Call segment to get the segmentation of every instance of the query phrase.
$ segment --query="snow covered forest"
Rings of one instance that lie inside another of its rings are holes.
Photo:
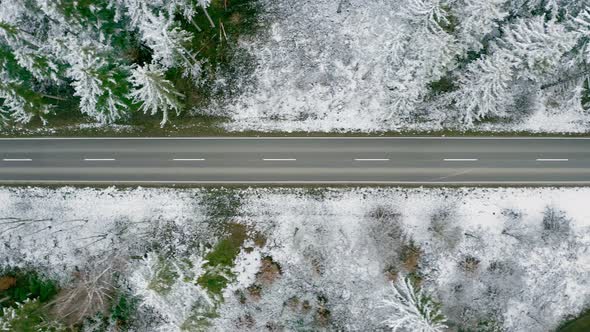
[[[337,131],[429,131],[454,130],[554,132],[587,132],[589,127],[588,104],[589,18],[589,2],[584,0],[429,0],[369,1],[346,0],[338,1],[270,1],[263,1],[267,13],[263,16],[272,22],[266,39],[257,40],[247,48],[255,54],[259,64],[255,74],[259,85],[244,94],[236,105],[230,107],[234,122],[228,126],[233,129]]]
[[[590,213],[583,207],[590,198],[589,188],[484,188],[424,189],[420,188],[298,189],[162,189],[0,188],[0,269],[1,329],[13,331],[23,326],[44,331],[62,331],[69,327],[84,331],[482,331],[551,331],[590,307]]]
[[[585,0],[405,0],[394,1],[324,0],[109,0],[89,1],[1,0],[0,5],[1,115],[6,127],[37,120],[51,128],[53,119],[74,118],[79,122],[92,121],[98,125],[131,123],[129,119],[143,112],[158,117],[164,127],[173,116],[179,126],[187,118],[204,116],[222,119],[223,130],[294,131],[430,131],[455,130],[553,132],[587,132],[590,127],[589,105],[590,3]]]
[[[1,0],[0,5],[0,43],[2,119],[6,123],[28,123],[35,117],[45,123],[51,113],[60,113],[78,111],[100,124],[123,122],[135,111],[160,116],[162,127],[167,123],[170,114],[178,114],[186,108],[196,96],[186,94],[194,89],[202,88],[209,71],[214,71],[232,28],[244,25],[243,18],[232,9],[240,5],[240,14],[250,11],[247,1],[234,0],[230,9],[228,1],[192,0],[105,0],[91,1]],[[225,21],[230,21],[226,31]]]

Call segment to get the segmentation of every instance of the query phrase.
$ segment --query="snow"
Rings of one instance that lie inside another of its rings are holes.
[[[250,245],[246,247],[251,247],[255,248],[251,252],[241,251],[236,260],[235,265],[231,272],[237,275],[236,282],[229,287],[225,292],[228,294],[233,291],[246,288],[254,283],[257,274],[261,266],[261,254],[260,249]]]
[[[230,220],[266,237],[264,246],[247,239],[230,270],[235,276],[224,291],[222,303],[210,296],[196,281],[202,273],[207,244],[214,244],[221,236],[218,231],[223,218],[209,216],[210,193],[220,194],[219,189],[141,189],[33,188],[0,188],[1,257],[0,266],[26,266],[36,268],[67,283],[76,267],[82,269],[97,257],[144,257],[129,259],[122,272],[126,286],[142,299],[140,330],[174,330],[208,321],[210,329],[226,331],[255,331],[268,327],[350,330],[379,330],[395,313],[383,307],[383,301],[391,291],[391,282],[405,276],[420,276],[420,288],[438,302],[449,326],[473,328],[481,321],[492,321],[506,331],[551,330],[567,317],[578,314],[590,305],[590,209],[585,207],[590,198],[590,188],[336,188],[318,189],[276,188],[233,189],[240,197],[240,209]],[[150,286],[163,262],[168,262],[176,275],[164,291]],[[279,268],[262,277],[263,260],[269,257]],[[415,266],[406,253],[412,242],[419,249]],[[557,219],[544,222],[549,216]]]
[[[36,266],[63,279],[67,278],[77,266],[82,267],[90,257],[102,256],[112,253],[127,254],[131,248],[146,244],[151,239],[149,235],[154,236],[165,227],[177,226],[180,232],[199,225],[203,219],[203,214],[194,193],[180,191],[139,189],[120,191],[112,188],[100,190],[64,187],[56,190],[37,188],[4,188],[0,190],[1,223],[8,227],[0,233],[5,246],[0,250],[2,265],[13,266]],[[183,250],[179,246],[175,250]]]
[[[339,3],[334,1],[262,1],[262,5],[269,13],[264,19],[272,19],[268,27],[268,37],[245,41],[243,47],[254,55],[257,63],[256,76],[258,85],[254,91],[246,91],[234,106],[228,105],[234,121],[226,127],[232,130],[252,129],[265,131],[276,130],[292,131],[303,130],[328,131],[339,128],[372,131],[383,127],[380,123],[387,120],[388,115],[383,112],[387,98],[387,89],[384,68],[387,62],[388,51],[395,40],[396,24],[393,13],[395,7],[391,1],[377,1],[363,2],[363,6],[345,4],[344,12],[337,14]]]

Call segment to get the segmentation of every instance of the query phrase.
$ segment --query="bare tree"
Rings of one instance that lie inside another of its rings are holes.
[[[113,294],[116,287],[114,280],[115,273],[122,270],[125,265],[125,260],[120,257],[113,257],[111,256],[94,263],[83,271],[77,272],[74,281],[71,286],[58,293],[57,298],[49,304],[52,308],[53,313],[64,322],[71,326],[80,323],[85,319],[100,313],[106,314],[111,304]]]

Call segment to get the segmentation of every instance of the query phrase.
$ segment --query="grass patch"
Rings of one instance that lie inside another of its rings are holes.
[[[220,296],[229,282],[235,277],[231,270],[244,242],[248,236],[246,226],[235,223],[228,224],[228,236],[220,240],[208,254],[204,257],[207,262],[203,265],[207,271],[198,278],[197,283],[214,295]]]
[[[138,299],[134,298],[129,295],[121,292],[111,308],[111,319],[116,322],[116,326],[121,329],[125,329],[128,328],[135,313],[137,309]]]
[[[413,240],[411,240],[402,246],[400,254],[400,259],[405,270],[409,273],[414,273],[418,270],[419,262],[421,255],[421,251],[419,247],[415,244]]]
[[[72,329],[66,329],[63,325],[56,321],[49,318],[47,306],[39,301],[38,299],[32,300],[27,299],[25,302],[19,304],[13,308],[5,309],[5,317],[0,317],[0,324],[4,331],[35,332],[42,331],[48,332],[67,331],[72,331]]]
[[[590,331],[590,309],[588,309],[579,316],[563,323],[556,329],[556,332],[583,332]]]
[[[17,303],[22,303],[28,299],[38,299],[40,303],[45,303],[52,299],[58,292],[58,287],[57,283],[49,279],[45,278],[34,272],[16,269],[15,270],[5,271],[0,279],[2,286],[0,289],[0,307],[4,307],[13,306]]]
[[[225,188],[221,188],[207,191],[203,199],[203,203],[207,208],[207,216],[210,221],[221,226],[231,221],[231,219],[239,214],[239,209],[241,205],[241,193],[237,190]]]
[[[158,259],[158,266],[155,275],[148,285],[148,288],[151,289],[160,294],[165,294],[169,293],[173,285],[179,277],[178,273],[174,269],[170,260],[160,257]]]

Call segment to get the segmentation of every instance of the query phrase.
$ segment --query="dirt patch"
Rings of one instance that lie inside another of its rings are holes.
[[[399,271],[393,266],[389,266],[391,267],[386,268],[384,273],[387,280],[390,281],[394,282],[397,281],[399,275]]]
[[[408,243],[403,246],[400,254],[400,258],[402,262],[403,267],[408,273],[412,273],[416,272],[419,264],[419,260],[421,255],[421,252],[419,247],[415,245],[413,241],[409,241]]]
[[[257,285],[253,285],[247,288],[247,289],[249,296],[249,297],[252,301],[257,302],[261,299],[261,295],[262,291],[261,287]]]
[[[262,259],[261,264],[260,271],[256,274],[257,282],[262,285],[267,286],[271,285],[277,278],[279,278],[282,273],[280,267],[278,263],[274,262],[272,258],[267,256]]]
[[[10,276],[3,276],[5,277],[0,277],[0,291],[4,291],[9,289],[16,285],[17,281],[18,280],[14,277]]]
[[[473,273],[477,271],[479,267],[480,260],[473,256],[466,256],[460,263],[461,268],[465,271],[471,273]]]
[[[327,300],[324,296],[319,296],[318,299],[318,307],[315,314],[315,323],[322,327],[327,327],[330,323],[331,318],[331,314],[330,310],[327,309]]]

